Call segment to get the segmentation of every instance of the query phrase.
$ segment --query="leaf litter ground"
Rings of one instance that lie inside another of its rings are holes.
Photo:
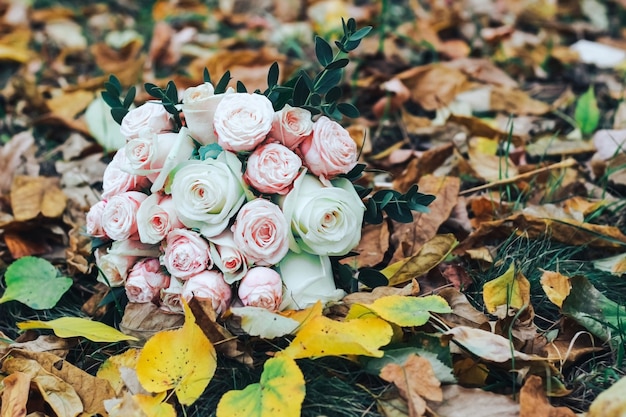
[[[364,2],[320,1],[303,9],[287,0],[260,2],[237,1],[234,8],[222,2],[148,2],[141,9],[105,1],[86,6],[72,1],[35,1],[32,8],[2,1],[2,92],[0,214],[2,273],[15,259],[31,255],[48,259],[75,283],[52,310],[34,310],[11,301],[0,305],[0,328],[7,338],[28,343],[38,335],[32,331],[19,334],[16,322],[72,317],[93,317],[116,326],[122,313],[108,295],[108,308],[97,307],[102,295],[90,266],[89,242],[81,232],[85,212],[96,200],[111,138],[90,131],[85,110],[110,73],[116,73],[126,86],[148,81],[157,84],[176,75],[179,86],[196,85],[204,66],[216,74],[229,70],[249,87],[264,88],[268,65],[277,60],[288,72],[306,63],[312,51],[312,32],[332,38],[333,22],[351,16],[376,28],[360,49],[356,67],[348,69],[352,82],[345,87],[364,116],[349,123],[356,138],[367,137],[361,154],[370,165],[390,173],[370,173],[366,180],[377,186],[392,184],[403,193],[403,185],[418,182],[421,190],[438,196],[429,214],[416,216],[413,226],[384,222],[359,249],[375,255],[353,260],[360,266],[381,268],[414,256],[436,236],[451,232],[460,243],[452,252],[416,276],[417,294],[426,295],[454,287],[466,296],[470,304],[524,354],[537,353],[550,341],[559,353],[572,355],[554,368],[563,375],[551,389],[551,403],[580,412],[625,374],[623,326],[610,329],[618,342],[589,337],[590,330],[551,301],[541,283],[543,271],[554,271],[569,277],[582,276],[608,299],[613,313],[626,304],[625,268],[616,263],[600,270],[595,261],[625,252],[626,234],[624,152],[623,64],[602,62],[602,57],[576,43],[581,33],[588,40],[612,48],[610,56],[624,54],[624,5],[598,3],[592,12],[577,2],[542,3],[503,1],[499,10],[488,1],[442,7],[438,2]],[[332,357],[299,361],[307,386],[302,415],[388,415],[392,401],[400,397],[393,387],[347,359]],[[531,380],[518,377],[523,372],[536,372],[529,364],[512,373],[513,365],[455,355],[454,372],[465,385],[514,396],[528,383],[525,406],[540,403]],[[207,390],[207,394],[186,410],[187,415],[213,415],[221,394],[259,381],[262,365],[251,369],[218,354],[218,370]],[[531,309],[488,315],[482,286],[504,275],[513,264],[516,280],[527,279]],[[64,348],[66,360],[93,375],[106,358],[126,349],[123,343],[98,344],[79,337]],[[144,37],[128,32],[121,49],[106,34],[134,25]],[[259,365],[276,346],[254,342],[252,356]],[[443,313],[418,331],[442,332],[450,319]],[[483,369],[464,380],[464,365]],[[569,156],[576,164],[559,166]],[[293,31],[284,33],[275,30],[277,25]],[[436,184],[429,175],[447,179]],[[609,313],[594,320],[611,319]]]

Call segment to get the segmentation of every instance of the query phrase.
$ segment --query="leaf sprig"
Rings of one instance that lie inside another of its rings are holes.
[[[163,106],[168,113],[172,114],[174,121],[178,126],[182,126],[180,115],[181,110],[176,106],[179,104],[178,95],[178,90],[173,80],[170,80],[167,84],[165,90],[152,83],[145,83],[144,87],[147,93],[156,98],[161,100]]]
[[[101,95],[106,104],[111,107],[111,114],[115,121],[120,124],[125,115],[128,113],[130,107],[133,103],[136,93],[136,89],[133,85],[127,93],[126,97],[122,97],[122,87],[121,83],[117,77],[111,74],[108,81],[104,83],[105,91],[101,91]]]

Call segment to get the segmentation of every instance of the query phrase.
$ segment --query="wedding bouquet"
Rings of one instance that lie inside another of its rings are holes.
[[[363,172],[356,143],[336,118],[359,115],[354,105],[339,102],[341,77],[348,60],[345,55],[356,47],[370,28],[358,29],[352,19],[344,24],[344,37],[336,43],[340,51],[334,55],[329,43],[316,37],[315,51],[323,70],[314,78],[302,72],[284,85],[278,85],[278,64],[269,70],[267,91],[249,93],[240,82],[236,89],[228,88],[229,72],[214,85],[205,70],[205,82],[180,92],[171,81],[164,90],[150,83],[145,88],[155,99],[132,109],[134,89],[122,100],[122,85],[112,76],[103,94],[127,144],[118,150],[104,173],[102,199],[87,213],[87,232],[100,243],[94,254],[100,273],[98,279],[112,287],[124,286],[129,303],[153,302],[167,312],[182,313],[182,299],[207,298],[218,315],[232,306],[255,306],[274,311],[305,308],[319,301],[327,302],[341,299],[346,292],[336,286],[335,279],[350,268],[336,261],[351,252],[360,241],[363,222],[382,222],[384,210],[395,220],[412,221],[411,210],[424,210],[434,197],[418,193],[415,186],[404,195],[392,190],[381,190],[370,196],[372,190],[353,183]]]

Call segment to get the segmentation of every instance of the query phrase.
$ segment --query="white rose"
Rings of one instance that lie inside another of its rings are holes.
[[[141,131],[147,130],[153,133],[161,133],[173,130],[173,124],[170,115],[165,109],[161,102],[155,101],[150,101],[142,105],[129,111],[123,119],[120,126],[120,131],[127,140],[138,138]]]
[[[153,193],[160,191],[164,186],[170,174],[179,163],[186,161],[190,158],[195,148],[195,146],[187,128],[183,127],[178,133],[176,137],[173,141],[169,140],[164,143],[157,141],[157,149],[155,153],[156,156],[151,163],[150,170],[158,172],[158,176],[154,179],[150,191]]]
[[[95,252],[96,264],[99,270],[97,280],[112,287],[121,286],[123,285],[131,268],[140,257],[156,257],[160,254],[158,247],[151,245],[147,245],[135,240],[120,240],[112,243],[110,249],[100,248]]]
[[[245,200],[244,185],[241,173],[241,163],[235,154],[225,151],[220,153],[216,159],[208,159],[204,161],[187,161],[175,174],[171,186],[171,194],[174,200],[176,211],[183,224],[189,228],[196,228],[207,238],[217,235],[226,229],[230,220],[237,212]]]
[[[268,98],[260,94],[234,93],[224,97],[216,108],[214,119],[214,127],[218,140],[218,144],[224,149],[236,152],[243,151],[251,151],[266,138],[272,127],[274,112],[272,104]]]
[[[214,132],[213,122],[215,111],[222,98],[227,94],[231,94],[234,90],[230,88],[223,94],[214,94],[214,86],[210,83],[205,83],[194,87],[187,88],[183,94],[183,103],[182,110],[185,117],[185,123],[189,130],[191,135],[195,140],[204,145],[216,142],[217,138]]]
[[[360,240],[362,224],[365,207],[350,181],[344,178],[333,180],[331,186],[325,186],[313,175],[301,174],[295,182],[292,191],[282,200],[282,208],[286,218],[290,221],[292,231],[295,238],[291,243],[290,248],[296,252],[301,249],[307,252],[320,255],[343,256],[357,245]]]
[[[234,240],[232,231],[227,229],[218,235],[211,238],[210,242],[210,253],[215,265],[224,275],[224,279],[228,284],[232,284],[242,278],[248,270],[248,262],[244,254],[237,246]]]
[[[141,203],[137,212],[137,227],[140,240],[144,243],[155,244],[163,240],[171,230],[183,227],[183,225],[177,217],[171,196],[167,196],[158,194],[152,194]]]
[[[344,291],[335,287],[331,263],[328,256],[319,256],[303,252],[297,253],[290,251],[277,266],[284,285],[283,300],[280,306],[280,310],[290,309],[295,310],[304,309],[320,301],[324,303],[341,300],[345,295]]]

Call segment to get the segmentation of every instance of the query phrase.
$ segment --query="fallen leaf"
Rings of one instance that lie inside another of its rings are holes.
[[[363,309],[374,313],[378,316],[389,322],[402,327],[421,326],[428,322],[431,316],[430,312],[441,313],[449,313],[452,311],[445,300],[441,296],[433,295],[422,297],[414,297],[398,295],[391,295],[377,299],[374,303],[361,305],[357,304],[352,306],[347,318],[350,319],[359,317]]]
[[[151,337],[144,346],[137,361],[136,369],[139,380],[144,388],[151,392],[158,393],[173,389],[180,403],[184,405],[190,405],[198,399],[214,375],[217,365],[216,350],[195,321],[193,314],[187,304],[183,302],[185,311],[185,322],[182,328],[175,330],[162,331]]]
[[[94,92],[83,90],[75,90],[77,91],[62,92],[47,100],[46,103],[50,110],[58,116],[62,118],[75,118],[80,113],[84,111],[94,98]]]
[[[389,281],[389,286],[394,286],[408,282],[425,274],[438,265],[447,257],[458,243],[454,235],[450,234],[444,235],[437,235],[423,244],[417,253],[413,256],[403,259],[391,264],[380,272],[387,277]]]
[[[391,326],[385,321],[374,316],[350,320],[342,322],[336,321],[323,316],[313,318],[301,327],[291,344],[277,355],[283,355],[294,359],[305,358],[312,358],[326,356],[361,355],[379,357],[383,356],[383,351],[378,349],[390,342],[393,333]]]
[[[436,404],[432,404],[432,409],[435,414],[442,417],[465,417],[469,416],[492,417],[519,417],[519,406],[510,396],[498,394],[478,388],[467,388],[457,385],[448,385],[443,387],[443,402]]]
[[[135,369],[140,350],[136,349],[128,349],[128,350],[120,354],[112,356],[106,359],[98,369],[96,376],[109,382],[115,393],[119,397],[128,387],[122,375],[121,369],[124,368]],[[130,392],[132,395],[136,393],[131,388]]]
[[[17,221],[24,221],[36,218],[40,213],[46,217],[60,217],[66,207],[67,199],[64,194],[59,188],[57,180],[53,178],[41,177],[16,176],[11,187],[11,205],[12,211]]]
[[[3,387],[1,400],[0,417],[25,417],[27,412],[27,404],[29,395],[31,379],[29,375],[18,371],[19,372],[14,372],[2,379],[2,383]]]
[[[6,143],[0,148],[0,164],[3,168],[3,174],[0,178],[0,195],[5,195],[10,189],[15,174],[19,166],[24,164],[23,159],[29,151],[32,151],[34,147],[34,139],[32,131],[24,131],[15,135]]]
[[[421,178],[418,184],[420,192],[437,196],[433,203],[429,205],[430,213],[413,213],[413,223],[406,224],[393,222],[393,231],[391,237],[391,244],[396,248],[390,261],[392,263],[417,254],[425,243],[435,237],[439,228],[449,217],[457,203],[460,186],[460,178],[452,177],[438,177],[429,175]]]
[[[470,89],[472,84],[460,70],[440,64],[428,64],[414,67],[395,76],[411,91],[411,98],[422,106],[425,110],[435,110],[444,107],[452,102],[458,93]]]
[[[446,301],[452,310],[452,312],[440,314],[439,317],[447,323],[454,325],[467,326],[486,330],[485,326],[488,330],[488,318],[481,312],[474,308],[467,298],[467,296],[454,288],[445,288],[437,294]]]
[[[409,417],[420,417],[425,415],[427,407],[426,400],[438,402],[443,401],[443,396],[439,381],[436,377],[430,363],[427,359],[411,354],[403,366],[393,363],[387,365],[380,371],[380,377],[385,380],[393,383],[398,389],[401,396],[409,403]]]
[[[34,309],[40,310],[53,308],[64,294],[73,285],[73,280],[68,277],[59,276],[59,273],[53,265],[45,259],[27,256],[19,259],[12,263],[7,269],[5,275],[6,290],[0,299],[0,304],[9,301],[18,301]]]
[[[17,323],[18,328],[22,330],[35,329],[48,329],[53,330],[56,335],[63,338],[76,337],[83,337],[95,342],[116,342],[128,340],[135,341],[139,339],[122,333],[114,328],[102,323],[83,318],[73,317],[62,317],[48,321],[32,320]]]
[[[608,272],[616,276],[620,276],[626,273],[626,253],[606,258],[598,259],[593,261],[594,268],[603,271]]]
[[[589,408],[588,417],[623,417],[626,413],[626,377],[622,377],[622,378],[605,391],[600,393],[592,403]]]
[[[305,382],[304,377],[295,360],[287,356],[282,355],[266,360],[259,383],[251,384],[242,390],[231,390],[224,394],[217,405],[217,417],[290,417],[300,415],[301,407],[305,394]]]
[[[384,222],[379,224],[366,224],[362,229],[361,239],[354,251],[358,253],[358,256],[346,258],[345,262],[357,268],[368,267],[372,267],[379,264],[384,260],[384,256],[389,247],[389,228],[388,223]]]
[[[153,303],[128,303],[125,308],[123,317],[119,327],[124,333],[135,337],[140,341],[145,341],[158,332],[165,330],[172,330],[180,327],[184,321],[184,316],[177,314],[168,314]]]
[[[534,417],[538,416],[557,417],[576,417],[576,414],[571,410],[565,407],[554,407],[548,402],[543,385],[541,377],[534,375],[530,375],[524,384],[520,392],[520,417]]]
[[[561,307],[565,299],[570,294],[571,286],[569,278],[557,272],[543,270],[540,280],[541,285],[549,300],[554,304]]]
[[[501,363],[509,361],[513,356],[516,360],[529,361],[537,358],[527,354],[513,350],[509,340],[499,335],[484,330],[471,328],[464,326],[459,326],[446,331],[445,334],[452,336],[452,340],[475,355],[489,361]],[[460,353],[463,351],[452,342],[451,347],[452,353]]]
[[[147,417],[176,417],[177,415],[174,406],[165,401],[166,397],[166,392],[154,395],[142,394],[135,394],[133,398],[137,404],[145,414]]]
[[[530,303],[530,283],[521,272],[516,272],[513,261],[506,272],[502,275],[484,284],[483,289],[483,298],[485,306],[490,313],[495,313],[504,306],[505,308],[503,315],[498,314],[500,318],[505,317],[508,313],[508,308],[520,309]]]
[[[231,307],[230,312],[241,319],[240,323],[242,330],[252,336],[259,336],[263,338],[270,339],[294,333],[300,324],[297,320],[282,316],[265,308],[246,306],[244,307]]]

